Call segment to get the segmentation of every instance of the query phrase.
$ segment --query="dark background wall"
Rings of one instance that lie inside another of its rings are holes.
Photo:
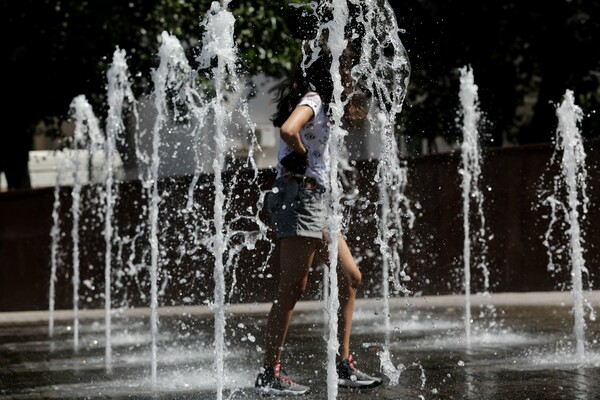
[[[547,271],[548,257],[542,239],[548,227],[548,209],[541,207],[540,191],[550,187],[555,170],[548,167],[553,148],[547,144],[485,150],[483,154],[482,187],[485,194],[484,211],[488,233],[486,242],[492,292],[563,290],[570,287],[568,256],[559,261],[562,269],[554,273]],[[404,285],[415,295],[462,293],[462,262],[463,242],[462,197],[459,172],[460,153],[414,157],[407,160],[409,173],[407,191],[416,220],[412,229],[405,229],[402,261],[410,278]],[[0,193],[0,311],[41,310],[48,308],[53,189],[42,189]],[[185,204],[190,177],[168,179],[161,182],[160,240],[161,244],[161,305],[201,304],[212,299],[213,258],[210,249],[193,247],[193,241],[205,230],[198,216],[209,219],[212,214],[211,176],[204,176],[196,193],[197,207],[195,213],[177,213]],[[117,239],[113,248],[113,306],[145,306],[149,305],[148,260],[146,198],[138,182],[119,184],[115,214]],[[371,162],[357,163],[353,176],[362,198],[347,209],[347,239],[363,272],[364,281],[359,296],[372,297],[381,295],[381,263],[378,246],[374,244],[375,230],[374,208],[365,206],[367,198],[374,205],[377,191],[373,178],[377,166]],[[80,239],[81,259],[81,308],[103,307],[105,247],[103,235],[102,198],[98,187],[85,187],[83,193]],[[228,299],[232,302],[270,301],[278,276],[278,247],[267,240],[260,240],[253,249],[241,247],[235,251],[237,267],[227,273]],[[600,218],[600,186],[597,182],[600,174],[600,141],[594,140],[586,142],[590,210],[582,221],[586,266],[595,278],[599,274]],[[63,187],[61,191],[59,255],[56,288],[56,309],[72,307],[71,262],[71,187]],[[226,188],[232,188],[240,196],[226,214],[228,221],[249,207],[256,207],[259,191],[269,189],[274,179],[274,171],[262,169],[257,178],[257,186],[241,186],[254,176],[248,172],[225,177]],[[316,265],[306,298],[319,298],[322,283],[321,268]],[[473,267],[473,291],[483,290],[481,271]],[[258,229],[255,223],[240,221],[233,225],[241,231]],[[257,211],[265,223],[268,217],[262,208]],[[476,244],[473,250],[476,259],[482,247]]]

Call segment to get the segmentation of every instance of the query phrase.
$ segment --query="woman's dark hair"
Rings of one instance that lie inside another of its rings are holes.
[[[303,62],[298,65],[289,79],[283,82],[280,87],[277,99],[277,109],[272,118],[274,126],[281,127],[290,115],[303,96],[308,92],[313,91],[318,93],[321,98],[323,104],[327,109],[332,99],[333,89],[333,83],[330,70],[332,62],[331,53],[326,45],[321,45],[319,54],[317,59],[310,63],[311,57],[307,57],[309,65],[303,67]],[[361,127],[367,119],[367,100],[368,94],[361,89],[352,75],[352,69],[357,61],[357,52],[350,46],[343,51],[340,60],[340,71],[343,89],[340,101],[345,102],[344,115],[341,122],[347,127]]]
[[[333,89],[333,84],[330,72],[331,64],[332,60],[330,51],[325,47],[320,47],[320,53],[317,59],[307,66],[303,66],[302,62],[297,65],[290,78],[286,79],[280,86],[278,95],[276,99],[277,103],[277,109],[271,120],[276,127],[281,127],[290,115],[302,97],[308,92],[314,91],[318,93],[321,98],[324,105],[328,106],[331,100]]]

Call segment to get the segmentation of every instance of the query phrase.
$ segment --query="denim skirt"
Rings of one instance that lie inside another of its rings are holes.
[[[325,199],[326,188],[310,179],[299,177],[284,176],[278,178],[268,196],[267,202],[271,221],[271,225],[278,238],[292,237],[296,236],[323,239],[323,232],[326,226],[327,218]]]

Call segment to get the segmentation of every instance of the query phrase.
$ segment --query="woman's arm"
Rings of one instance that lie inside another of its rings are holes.
[[[300,137],[300,129],[310,121],[314,117],[314,113],[311,107],[305,105],[301,105],[294,109],[294,110],[282,126],[280,130],[280,137],[292,150],[301,155],[305,156],[308,151],[303,144]]]

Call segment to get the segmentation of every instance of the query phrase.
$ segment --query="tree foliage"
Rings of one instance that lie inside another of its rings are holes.
[[[458,98],[458,68],[471,64],[480,90],[481,108],[487,118],[488,144],[500,144],[503,136],[520,143],[549,141],[555,126],[554,103],[558,103],[566,89],[574,90],[579,103],[588,115],[584,122],[584,135],[598,136],[600,115],[594,114],[600,103],[600,54],[597,50],[597,39],[600,35],[600,3],[581,0],[547,2],[542,6],[535,2],[455,0],[444,1],[410,0],[402,2],[390,2],[395,9],[400,27],[406,29],[401,37],[410,55],[412,67],[411,85],[402,117],[402,131],[412,138],[444,136],[451,140],[457,135],[456,118]],[[1,7],[6,32],[5,49],[2,56],[7,78],[2,102],[9,134],[22,152],[30,147],[31,127],[41,119],[66,116],[71,99],[85,93],[101,116],[104,111],[105,75],[115,48],[125,49],[138,92],[150,91],[150,70],[156,66],[160,33],[165,30],[178,37],[193,59],[202,35],[200,23],[210,6],[211,0],[18,0],[2,0]],[[284,76],[300,56],[300,46],[287,0],[234,0],[229,5],[236,18],[236,39],[240,52],[240,64],[247,75],[259,73],[279,77]]]
[[[587,115],[583,123],[583,134],[588,137],[600,136],[600,117],[596,112],[600,105],[600,54],[597,50],[597,39],[600,35],[600,3],[583,0],[537,2],[455,0],[440,2],[424,0],[414,0],[395,7],[400,27],[407,31],[401,37],[410,55],[412,67],[411,85],[403,115],[403,129],[409,136],[431,138],[440,135],[450,140],[457,139],[459,132],[456,122],[458,102],[458,68],[471,64],[479,91],[480,107],[486,118],[486,145],[501,145],[503,137],[514,143],[537,143],[550,141],[556,127],[555,105],[560,102],[567,89],[573,90],[577,96],[577,101]]]
[[[41,118],[64,115],[72,98],[79,94],[86,94],[99,106],[103,105],[105,77],[114,50],[117,46],[127,52],[130,69],[134,75],[137,91],[148,90],[150,70],[155,67],[161,31],[167,31],[179,38],[193,60],[202,33],[200,24],[212,2],[208,0],[191,1],[177,0],[129,0],[79,1],[21,0],[2,2],[2,14],[8,17],[8,30],[13,38],[6,53],[5,65],[11,66],[11,72],[20,78],[11,82],[10,93],[31,104],[27,118],[32,123]],[[236,38],[244,68],[249,75],[261,72],[273,76],[281,76],[291,68],[290,61],[298,56],[300,47],[291,40],[290,32],[281,16],[282,2],[241,0],[229,4],[236,17]]]

